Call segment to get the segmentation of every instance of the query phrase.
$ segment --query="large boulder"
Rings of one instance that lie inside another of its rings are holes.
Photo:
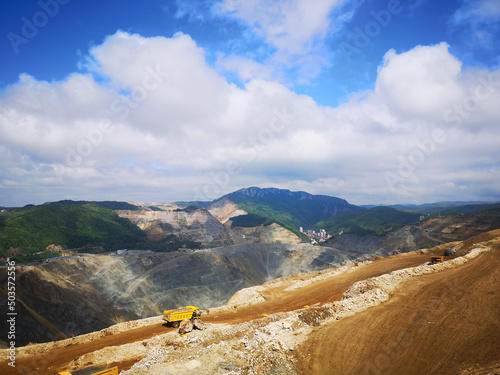
[[[188,333],[192,331],[194,326],[192,321],[188,319],[183,319],[185,320],[181,321],[179,328],[179,333],[182,335]]]
[[[195,319],[193,324],[195,329],[202,330],[206,328],[206,323],[204,322],[200,319]]]

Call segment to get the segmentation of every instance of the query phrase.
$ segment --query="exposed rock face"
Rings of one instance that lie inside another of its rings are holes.
[[[171,235],[175,235],[180,241],[188,241],[199,242],[203,248],[230,245],[234,243],[229,230],[207,211],[202,209],[197,209],[192,211],[188,211],[179,209],[163,211],[154,211],[150,209],[144,208],[139,211],[130,211],[118,210],[117,213],[122,217],[127,218],[137,225],[147,233],[149,239],[158,240],[164,239]]]
[[[194,327],[194,325],[192,321],[188,319],[185,319],[181,321],[179,328],[179,334],[183,335],[192,331]]]
[[[190,252],[154,253],[128,253],[124,255],[86,255],[76,258],[64,258],[29,266],[22,266],[17,269],[16,290],[18,296],[31,310],[18,303],[18,336],[16,341],[20,345],[57,339],[101,329],[123,320],[130,320],[162,314],[163,310],[188,305],[210,308],[225,303],[236,291],[284,276],[346,264],[353,259],[336,250],[305,244],[296,245],[274,244],[247,244]],[[6,282],[6,271],[0,270],[0,281]],[[6,296],[0,294],[0,305],[6,305]]]
[[[229,219],[237,216],[249,214],[246,211],[239,209],[237,205],[233,202],[226,198],[224,198],[218,201],[217,201],[211,205],[208,211],[218,220],[222,223],[226,223]]]
[[[246,211],[239,209],[234,203],[227,199],[223,199],[213,204],[209,211],[201,209],[190,211],[172,208],[165,211],[155,211],[145,207],[138,211],[117,211],[120,216],[129,219],[147,233],[148,238],[154,240],[162,240],[174,234],[180,241],[191,241],[200,243],[200,248],[218,247],[236,244],[263,243],[286,243],[295,244],[300,243],[301,239],[291,232],[277,224],[273,224],[266,227],[256,227],[246,228],[232,227],[230,218],[241,215],[247,215]],[[227,223],[224,226],[221,222]]]
[[[256,227],[250,227],[246,228],[242,227],[230,227],[233,234],[235,243],[239,243],[243,244],[248,243],[269,243],[298,244],[303,241],[293,233],[275,223],[274,223],[266,227],[262,226]]]
[[[183,338],[176,330],[157,330],[162,317],[122,323],[101,331],[59,342],[16,348],[17,366],[31,373],[49,373],[52,368],[63,368],[75,373],[93,363],[109,363],[126,364],[136,362],[129,370],[121,371],[122,375],[205,374],[309,374],[312,368],[318,368],[321,373],[331,373],[333,368],[347,374],[376,373],[412,373],[417,368],[422,373],[432,373],[436,363],[440,364],[439,373],[453,373],[496,374],[500,369],[497,353],[492,346],[498,336],[497,315],[499,243],[497,231],[456,245],[463,256],[435,265],[423,265],[411,268],[407,267],[439,250],[423,251],[390,259],[378,259],[368,264],[351,265],[343,268],[298,275],[269,282],[259,288],[265,298],[255,298],[255,293],[245,293],[253,305],[233,297],[228,305],[209,310],[214,324],[209,323],[202,332],[194,330]],[[392,341],[405,344],[405,350],[399,353],[398,361],[383,361],[384,368],[372,366]],[[440,338],[440,347],[447,348],[443,362],[443,351],[437,351],[425,371],[421,371],[421,363],[416,365],[411,361],[429,355],[429,348],[436,344],[436,337]],[[108,335],[122,333],[118,346],[109,346]],[[467,362],[457,360],[456,352],[468,347],[472,348],[462,356]],[[339,294],[343,294],[342,300],[314,303]],[[429,301],[439,301],[439,308],[429,309]],[[141,339],[133,333],[137,327],[142,327]],[[401,283],[411,279],[411,286],[401,287]],[[470,345],[471,334],[480,338]],[[373,323],[374,329],[366,329],[366,322]],[[477,351],[488,354],[478,359]],[[436,334],[439,325],[447,325]],[[6,349],[1,352],[5,357],[9,354]],[[311,299],[317,292],[322,297]],[[456,319],[449,319],[450,311]],[[410,334],[402,338],[401,332]],[[414,311],[426,313],[421,316]]]
[[[500,227],[500,212],[485,213],[469,215],[449,216],[432,219],[417,225],[410,225],[388,233],[383,235],[375,236],[363,236],[352,234],[343,234],[328,241],[323,245],[333,247],[350,253],[354,255],[359,251],[370,252],[375,255],[394,254],[401,252],[406,252],[450,242],[463,240],[479,234],[489,230],[495,229]]]
[[[430,235],[439,239],[444,242],[454,241],[469,238],[483,232],[500,227],[500,212],[485,212],[478,214],[452,216],[448,216],[432,219],[427,221],[420,226]]]
[[[119,321],[136,319],[140,316],[115,306],[112,301],[102,296],[91,284],[83,281],[92,278],[92,274],[98,270],[112,272],[112,258],[108,256],[99,256],[87,255],[84,262],[79,258],[65,258],[63,262],[52,261],[36,266],[22,266],[16,267],[16,311],[19,317],[16,321],[16,342],[23,346],[31,342],[36,342],[60,339],[105,328]],[[5,286],[7,275],[5,270],[0,270],[0,284]],[[6,305],[6,296],[0,294],[0,305]]]

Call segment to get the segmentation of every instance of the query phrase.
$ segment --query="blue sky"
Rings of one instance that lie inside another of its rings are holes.
[[[65,199],[109,199],[139,201],[209,200],[244,186],[272,186],[339,196],[356,204],[419,203],[443,200],[500,200],[498,106],[500,96],[499,69],[500,4],[497,0],[455,1],[406,0],[307,0],[105,1],[57,0],[25,1],[4,0],[0,5],[0,69],[0,207]]]

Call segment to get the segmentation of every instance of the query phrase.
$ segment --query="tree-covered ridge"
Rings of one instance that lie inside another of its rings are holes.
[[[288,190],[271,188],[263,189],[253,187],[236,191],[221,198],[226,198],[237,204],[239,208],[244,210],[251,214],[262,216],[294,228],[302,227],[307,228],[312,226],[317,222],[346,211],[363,211],[358,207],[350,204],[346,201],[339,198],[321,195],[314,195],[303,192],[292,192]]]
[[[242,215],[231,218],[232,226],[239,227],[248,227],[267,226],[273,224],[275,221],[266,217],[255,214],[249,214],[247,215]]]
[[[141,209],[137,205],[131,204],[127,202],[115,201],[81,201],[64,200],[60,201],[47,203],[49,205],[56,205],[60,204],[77,205],[81,206],[84,205],[93,204],[99,207],[105,208],[113,210],[131,210],[133,211]]]
[[[143,231],[127,219],[121,218],[111,209],[100,207],[93,203],[77,204],[59,203],[36,206],[27,206],[22,208],[10,209],[0,214],[0,248],[1,256],[5,257],[8,248],[21,248],[26,254],[44,251],[49,244],[61,245],[71,248],[98,246],[110,251],[122,248],[133,247],[138,243],[145,241],[146,237]]]
[[[492,211],[500,209],[500,202],[489,203],[487,202],[438,202],[436,203],[417,205],[394,205],[390,207],[400,210],[410,212],[432,215],[466,214],[473,214],[488,211]]]
[[[417,222],[420,218],[420,214],[401,211],[392,208],[380,206],[382,207],[376,207],[362,213],[353,211],[345,212],[315,224],[313,228],[318,229],[322,228],[332,234],[342,232],[346,233],[367,234],[380,234],[390,229],[393,229]]]

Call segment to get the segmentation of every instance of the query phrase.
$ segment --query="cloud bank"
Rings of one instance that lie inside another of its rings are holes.
[[[380,65],[374,89],[354,94],[338,107],[319,106],[310,96],[297,94],[289,88],[266,77],[250,78],[240,87],[228,82],[221,71],[208,64],[205,52],[189,35],[178,33],[171,37],[145,37],[120,31],[89,50],[84,72],[76,72],[62,81],[46,82],[25,74],[0,93],[0,206],[63,199],[107,199],[137,201],[208,200],[242,187],[253,186],[273,186],[339,196],[357,204],[462,200],[500,199],[500,179],[499,166],[500,70],[463,69],[461,62],[451,54],[446,43],[417,47],[402,53],[388,51]],[[311,26],[303,43],[290,43],[298,36],[284,32],[294,23],[294,15],[302,14],[301,2],[273,28],[266,17],[258,18],[256,5],[249,1],[240,3],[234,14],[260,30],[261,34],[283,52],[294,54],[310,48],[308,41],[325,33],[322,18],[315,13],[310,15]],[[325,0],[323,15],[338,2]]]

